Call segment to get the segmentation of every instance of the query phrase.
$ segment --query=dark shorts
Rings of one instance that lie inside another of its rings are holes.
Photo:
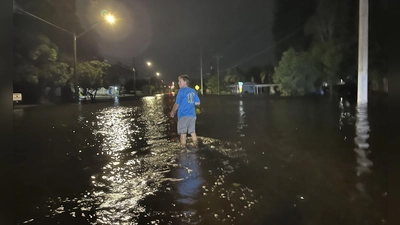
[[[183,116],[178,120],[178,124],[177,129],[178,134],[185,134],[190,133],[188,134],[195,133],[195,129],[196,117]]]

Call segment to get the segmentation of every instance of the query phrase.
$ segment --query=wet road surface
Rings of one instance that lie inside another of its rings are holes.
[[[200,141],[199,147],[189,146],[186,150],[179,146],[176,130],[176,119],[169,118],[168,113],[173,105],[174,97],[153,96],[141,99],[76,105],[43,106],[14,110],[15,197],[15,224],[261,224],[317,225],[322,224],[387,224],[387,172],[386,157],[387,151],[385,125],[387,110],[385,105],[370,103],[369,110],[354,105],[343,99],[311,98],[269,98],[258,96],[203,96],[201,106],[198,110],[197,131]]]

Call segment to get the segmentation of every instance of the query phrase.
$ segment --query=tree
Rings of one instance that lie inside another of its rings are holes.
[[[319,58],[320,57],[322,68],[322,75],[325,80],[329,82],[331,95],[332,97],[333,89],[333,85],[336,84],[337,80],[339,77],[340,66],[342,62],[343,56],[343,54],[340,43],[338,43],[332,40],[331,40],[324,43],[320,43],[313,48],[318,48],[322,49],[322,53],[323,54],[314,56]]]
[[[267,80],[270,85],[272,82],[272,76],[274,71],[274,67],[271,65],[267,65],[265,66],[264,66],[260,74],[261,83],[264,84],[266,80]]]
[[[27,39],[29,44],[21,47],[22,51],[16,53],[14,80],[17,86],[25,83],[32,86],[36,86],[40,97],[45,97],[43,92],[46,87],[49,87],[54,90],[54,88],[63,86],[71,79],[72,71],[69,65],[63,62],[58,61],[58,47],[48,39],[48,37],[44,35],[37,35]],[[26,94],[32,94],[31,92]],[[29,46],[34,46],[30,48]]]
[[[79,34],[84,31],[76,14],[75,0],[56,1],[50,0],[14,0],[13,28],[14,66],[15,70],[14,77],[14,88],[22,93],[29,98],[31,102],[35,102],[41,97],[43,97],[43,90],[44,86],[61,86],[66,85],[71,82],[72,74],[70,66],[74,63],[72,59],[73,47],[72,35],[34,18],[14,8],[21,8],[50,22],[66,30]],[[78,55],[78,59],[88,59],[99,58],[97,44],[98,36],[94,31],[90,31],[77,41]]]
[[[78,82],[81,88],[85,89],[84,90],[90,89],[95,93],[89,92],[92,101],[95,101],[96,95],[99,88],[104,86],[104,77],[107,73],[107,71],[110,67],[111,66],[107,61],[103,61],[94,60],[78,63],[76,72],[78,77]]]
[[[262,71],[261,67],[253,66],[246,71],[245,76],[245,81],[250,82],[260,83],[261,82],[260,75]]]
[[[319,77],[319,70],[315,68],[312,62],[312,56],[306,52],[302,52],[298,53],[292,48],[285,52],[284,51],[282,58],[277,67],[275,67],[275,72],[272,77],[275,84],[280,84],[280,91],[284,96],[303,95],[307,93],[313,92],[314,88],[314,84],[315,80]]]
[[[357,39],[351,35],[350,28],[348,25],[350,23],[351,5],[345,0],[318,0],[318,5],[315,13],[308,21],[305,26],[305,35],[312,37],[313,42],[309,50],[313,58],[314,64],[319,64],[318,68],[320,69],[321,79],[326,81],[329,83],[332,97],[333,84],[335,84],[340,76],[343,65],[344,53],[351,55],[348,50],[355,44]]]
[[[285,91],[286,95],[298,94],[304,92],[308,88],[301,90],[298,82],[309,80],[303,84],[308,86],[310,79],[318,78],[320,84],[324,81],[329,83],[331,91],[338,78],[355,81],[357,77],[358,33],[358,2],[345,0],[314,0],[317,4],[314,12],[309,16],[304,16],[300,18],[292,17],[301,20],[308,17],[307,22],[303,25],[305,38],[299,38],[299,40],[293,40],[294,36],[302,36],[297,34],[284,40],[277,44],[277,52],[280,52],[284,46],[293,46],[293,52],[287,51],[285,60],[282,58],[279,64],[275,69],[274,80],[285,83],[282,87]],[[369,80],[373,82],[376,86],[382,82],[382,77],[386,76],[387,72],[387,45],[384,22],[387,14],[387,0],[371,1],[370,7],[369,62]],[[284,20],[284,13],[280,14],[275,14],[274,31],[275,38],[285,28],[284,24],[290,23],[290,19]],[[284,3],[293,0],[283,0],[276,3],[277,12],[284,11]],[[290,63],[289,57],[292,53],[293,65],[289,65]],[[260,79],[266,79],[266,74],[262,73]],[[302,0],[300,4],[306,4]],[[299,46],[299,42],[304,44]],[[292,73],[288,72],[292,69]],[[291,77],[294,79],[287,79]]]
[[[297,51],[303,51],[307,49],[308,41],[304,34],[298,28],[304,26],[308,19],[315,11],[316,3],[315,5],[316,0],[304,0],[300,1],[296,0],[281,0],[275,1],[274,8],[274,22],[272,30],[273,36],[276,43],[275,52],[277,59],[281,58],[283,53],[290,48],[293,48]]]
[[[215,76],[210,76],[205,83],[206,83],[207,89],[209,89],[210,90],[212,94],[217,93],[218,93],[218,80],[217,76],[213,75]]]
[[[236,83],[240,81],[244,81],[243,71],[242,71],[237,67],[232,67],[234,68],[229,68],[225,77],[224,78],[224,82],[226,82],[228,84]]]

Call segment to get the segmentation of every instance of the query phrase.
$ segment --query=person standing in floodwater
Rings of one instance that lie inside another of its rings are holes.
[[[178,77],[179,92],[178,92],[175,103],[169,115],[173,118],[175,115],[176,111],[178,111],[178,120],[177,131],[180,136],[180,142],[184,147],[186,144],[186,138],[188,132],[190,134],[194,143],[197,144],[197,136],[195,130],[196,116],[196,112],[195,107],[200,105],[200,100],[198,95],[196,91],[189,87],[190,80],[188,75],[182,75]]]

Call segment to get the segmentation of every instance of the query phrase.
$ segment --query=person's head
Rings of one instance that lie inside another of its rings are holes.
[[[190,82],[189,76],[187,75],[182,75],[178,77],[178,84],[180,88],[184,87],[188,87]]]

